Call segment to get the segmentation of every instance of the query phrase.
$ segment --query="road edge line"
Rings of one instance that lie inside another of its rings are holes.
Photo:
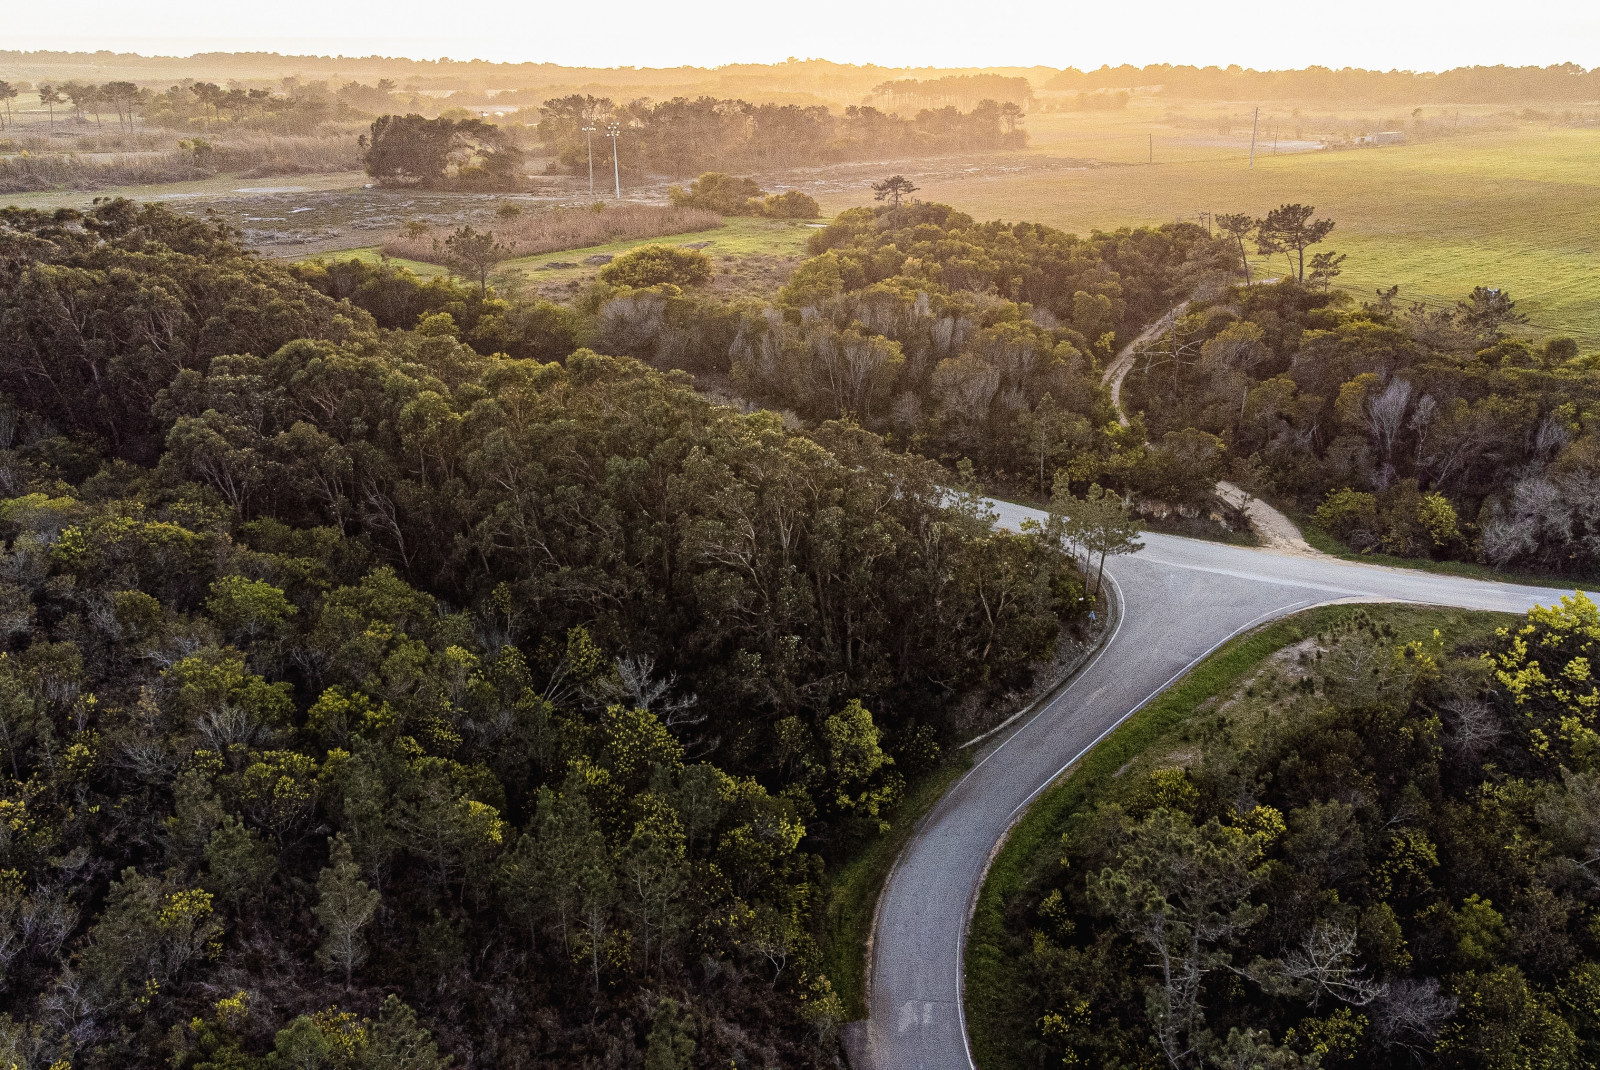
[[[1124,613],[1120,586],[1108,572],[1105,578],[1110,583],[1106,599],[1108,618],[1095,641],[1081,653],[1076,664],[1051,688],[1000,724],[955,748],[960,751],[991,738],[1011,726],[1022,727],[1051,703],[1094,663],[1120,629]],[[864,1023],[870,1023],[872,1016],[872,978],[874,971],[873,951],[886,891],[892,882],[906,853],[919,836],[921,828],[933,814],[940,800],[936,800],[919,818],[887,874],[876,898],[865,948],[866,963],[863,975],[863,998],[866,1008]],[[957,986],[958,990],[957,1005],[963,1040],[971,1063],[970,1046],[967,1041],[964,1011],[964,964],[958,971]],[[876,1070],[869,1027],[863,1044],[866,1066],[857,1067],[851,1062],[851,1070]],[[986,756],[946,789],[945,795],[950,794],[990,756]],[[976,901],[975,896],[968,907],[968,924]]]
[[[997,725],[958,745],[955,750],[960,751],[979,745],[1039,712],[1075,680],[1114,634],[1122,615],[1120,599],[1107,596],[1106,600],[1107,618],[1095,639],[1079,653],[1060,678],[1045,691]]]
[[[1334,599],[1321,602],[1309,599],[1285,608],[1271,610],[1242,626],[1184,666],[1078,752],[1070,761],[1033,791],[1012,813],[1004,831],[991,847],[970,898],[958,941],[958,987],[957,1010],[963,1044],[969,1068],[979,1070],[972,1056],[965,1011],[965,952],[970,925],[994,860],[1003,849],[1013,831],[1034,801],[1111,734],[1218,650],[1239,637],[1275,621],[1325,605],[1340,604],[1351,599]]]

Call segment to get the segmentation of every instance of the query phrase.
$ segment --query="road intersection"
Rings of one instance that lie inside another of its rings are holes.
[[[1519,613],[1572,592],[1393,568],[1146,533],[1143,552],[1107,562],[1106,575],[1120,609],[1111,635],[1076,677],[1027,720],[985,742],[971,770],[935,805],[905,848],[881,894],[871,953],[866,1054],[873,1070],[972,1070],[961,998],[965,941],[969,916],[989,861],[1024,808],[1101,738],[1225,641],[1264,622],[1319,605],[1338,602],[1387,601]],[[1015,529],[1044,513],[1009,503],[991,502],[1002,526]]]

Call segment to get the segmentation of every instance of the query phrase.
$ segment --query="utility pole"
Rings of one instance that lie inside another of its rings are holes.
[[[620,123],[613,122],[608,124],[606,133],[613,143],[613,153],[615,188],[616,199],[620,200],[620,172],[617,147],[620,134]]]
[[[591,200],[595,197],[592,145],[592,134],[596,128],[590,124],[581,128],[586,135],[586,144],[588,157],[589,185]]]
[[[1153,166],[1153,133],[1149,135],[1149,153],[1147,163]]]
[[[1254,113],[1250,151],[1249,169],[1253,169],[1253,165],[1255,153],[1257,132],[1259,120],[1259,107],[1255,107]]]

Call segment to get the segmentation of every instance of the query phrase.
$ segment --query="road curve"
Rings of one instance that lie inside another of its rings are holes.
[[[866,1051],[872,1070],[972,1070],[961,998],[967,920],[989,859],[1017,814],[1091,746],[1206,654],[1253,625],[1321,604],[1342,601],[1398,601],[1520,613],[1570,592],[1293,555],[1147,533],[1143,552],[1108,562],[1107,571],[1123,607],[1116,629],[1084,670],[1033,718],[979,752],[973,769],[937,803],[898,860],[881,897],[872,949]],[[1027,517],[1042,519],[1043,513],[994,501],[1002,526],[1015,528]]]

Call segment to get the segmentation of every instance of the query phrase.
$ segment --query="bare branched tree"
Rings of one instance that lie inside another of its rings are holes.
[[[655,656],[647,654],[616,657],[613,664],[613,672],[587,686],[586,697],[599,706],[621,705],[636,709],[644,709],[655,715],[668,727],[683,727],[704,722],[706,715],[693,713],[699,702],[696,694],[679,692],[677,673],[656,674]]]
[[[1366,969],[1355,965],[1356,929],[1334,922],[1319,922],[1309,934],[1301,947],[1290,952],[1282,961],[1279,976],[1292,989],[1303,994],[1314,1009],[1325,998],[1333,998],[1357,1006],[1365,1006],[1384,995],[1388,988],[1368,976]]]
[[[1444,746],[1448,755],[1469,763],[1478,763],[1506,733],[1500,719],[1486,702],[1470,695],[1445,700],[1441,705],[1445,725]]]
[[[1459,1002],[1452,996],[1441,995],[1439,980],[1430,977],[1422,980],[1400,979],[1392,983],[1383,997],[1376,1001],[1372,1010],[1375,1037],[1384,1048],[1400,1047],[1421,1055],[1432,1052],[1437,1035],[1444,1024],[1456,1011]]]
[[[1368,425],[1373,438],[1380,448],[1386,470],[1391,469],[1394,444],[1403,423],[1413,389],[1408,380],[1396,378],[1391,380],[1382,393],[1367,402]]]

